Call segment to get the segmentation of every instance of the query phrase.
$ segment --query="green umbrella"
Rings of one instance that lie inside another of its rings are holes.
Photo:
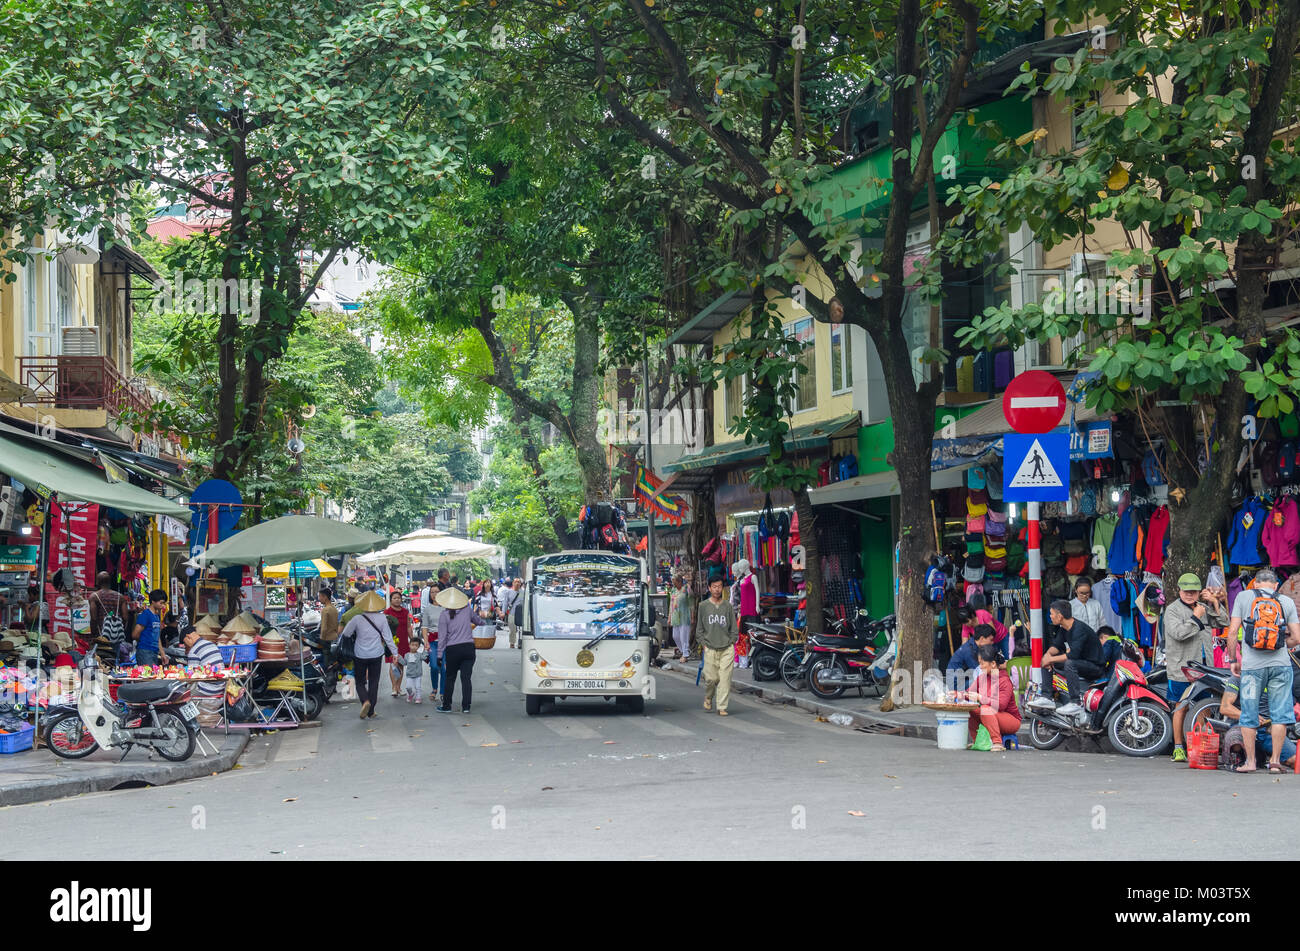
[[[192,560],[202,566],[224,567],[235,565],[254,565],[263,560],[274,563],[344,554],[375,551],[388,545],[390,539],[345,522],[305,515],[289,515],[267,521],[239,532],[224,541],[211,546]]]

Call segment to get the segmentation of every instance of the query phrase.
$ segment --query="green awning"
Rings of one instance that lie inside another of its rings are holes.
[[[173,502],[126,482],[109,482],[103,473],[58,452],[44,449],[32,443],[0,436],[0,471],[34,489],[43,486],[63,499],[102,504],[129,514],[165,514],[189,522],[190,514],[188,507]]]
[[[675,461],[661,467],[662,472],[669,473],[689,471],[731,464],[762,456],[770,451],[769,445],[754,443],[746,444],[743,439],[710,446],[698,453],[685,454]],[[855,429],[860,425],[859,413],[855,411],[835,418],[792,428],[786,435],[784,446],[787,451],[794,451],[823,445],[843,430],[851,427]]]
[[[254,565],[263,560],[274,563],[376,551],[387,546],[390,539],[349,523],[307,515],[288,515],[266,521],[241,531],[208,548],[192,561],[203,566],[225,567],[235,565]]]

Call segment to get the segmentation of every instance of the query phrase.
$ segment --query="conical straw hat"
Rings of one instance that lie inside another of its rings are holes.
[[[368,613],[386,610],[388,605],[386,599],[380,594],[374,591],[370,591],[358,598],[355,605],[363,612]]]
[[[260,626],[245,614],[240,614],[234,618],[222,628],[222,632],[227,634],[250,633],[256,633],[260,631]]]
[[[469,604],[469,600],[465,593],[459,589],[454,587],[445,589],[436,596],[435,600],[438,605],[444,608],[453,610],[462,608]]]

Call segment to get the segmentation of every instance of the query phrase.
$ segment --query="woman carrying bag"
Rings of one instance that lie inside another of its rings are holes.
[[[358,698],[361,702],[360,718],[374,717],[377,704],[380,675],[385,654],[397,655],[397,648],[390,631],[389,620],[384,613],[387,604],[382,594],[372,591],[360,596],[357,601],[359,612],[348,623],[341,634],[341,640],[347,643],[350,639]]]
[[[492,620],[482,618],[472,609],[467,609],[470,602],[465,592],[451,586],[437,594],[436,603],[444,609],[439,616],[437,647],[439,660],[445,662],[445,678],[442,704],[435,709],[446,714],[451,712],[457,674],[459,673],[462,687],[461,713],[469,714],[472,696],[472,672],[476,656],[473,631],[474,626],[495,625]]]

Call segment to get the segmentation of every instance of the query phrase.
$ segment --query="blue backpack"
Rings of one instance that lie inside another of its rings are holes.
[[[858,476],[858,465],[856,457],[853,453],[843,456],[839,464],[839,473],[838,477],[840,481]]]

